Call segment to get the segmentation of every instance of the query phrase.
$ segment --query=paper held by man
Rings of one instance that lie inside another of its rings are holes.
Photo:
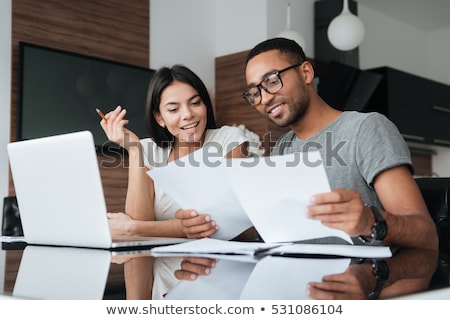
[[[330,187],[323,163],[318,151],[275,156],[231,159],[218,156],[219,152],[214,152],[204,147],[196,152],[170,163],[166,166],[158,167],[148,171],[148,175],[154,180],[155,186],[162,188],[182,209],[192,208],[201,213],[208,213],[220,228],[211,238],[229,241],[253,225],[266,243],[289,243],[330,237],[339,238],[352,245],[352,240],[345,232],[324,226],[320,221],[307,218],[306,211],[311,196],[319,193],[330,192]]]

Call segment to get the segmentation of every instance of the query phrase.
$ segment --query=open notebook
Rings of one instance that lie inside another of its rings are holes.
[[[107,212],[97,158],[92,134],[88,131],[70,133],[23,141],[9,143],[7,148],[24,234],[25,241],[30,244],[84,247],[112,249],[126,248],[140,246],[153,246],[178,243],[189,240],[182,238],[141,237],[121,239],[112,239],[107,220]]]

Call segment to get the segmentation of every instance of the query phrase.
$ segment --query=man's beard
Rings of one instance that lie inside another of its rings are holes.
[[[297,107],[293,107],[290,103],[288,106],[288,110],[289,110],[287,118],[279,119],[275,119],[268,117],[274,124],[282,128],[290,126],[298,122],[307,112],[309,108],[310,99],[309,95],[305,95],[294,105]]]

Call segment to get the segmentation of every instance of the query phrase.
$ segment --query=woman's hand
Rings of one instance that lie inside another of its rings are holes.
[[[186,257],[181,263],[181,269],[174,271],[175,277],[180,280],[195,280],[200,275],[209,275],[212,269],[216,263],[216,259],[206,258],[190,257]]]
[[[108,139],[113,142],[128,150],[132,145],[134,145],[140,141],[136,134],[129,130],[125,127],[129,121],[125,119],[126,109],[123,109],[120,105],[117,108],[110,112],[105,115],[106,121],[102,119],[100,122],[100,124],[104,131]]]
[[[208,237],[215,233],[219,229],[215,222],[211,220],[210,216],[206,214],[200,214],[196,211],[191,209],[183,210],[185,209],[178,209],[175,215],[176,218],[181,220],[181,224],[183,228],[183,232],[185,233],[187,238],[194,239]]]
[[[133,234],[132,229],[134,221],[131,217],[124,213],[119,212],[121,213],[109,213],[107,214],[108,218],[109,228],[111,232],[111,236],[113,237],[122,236],[129,236]]]

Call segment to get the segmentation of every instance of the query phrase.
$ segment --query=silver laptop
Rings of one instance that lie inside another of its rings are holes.
[[[178,243],[189,240],[182,238],[145,237],[137,237],[130,239],[112,239],[107,220],[107,211],[93,138],[92,134],[88,131],[76,132],[29,140],[9,143],[7,147],[11,170],[23,228],[25,241],[30,244],[85,247],[111,249],[161,245]]]

